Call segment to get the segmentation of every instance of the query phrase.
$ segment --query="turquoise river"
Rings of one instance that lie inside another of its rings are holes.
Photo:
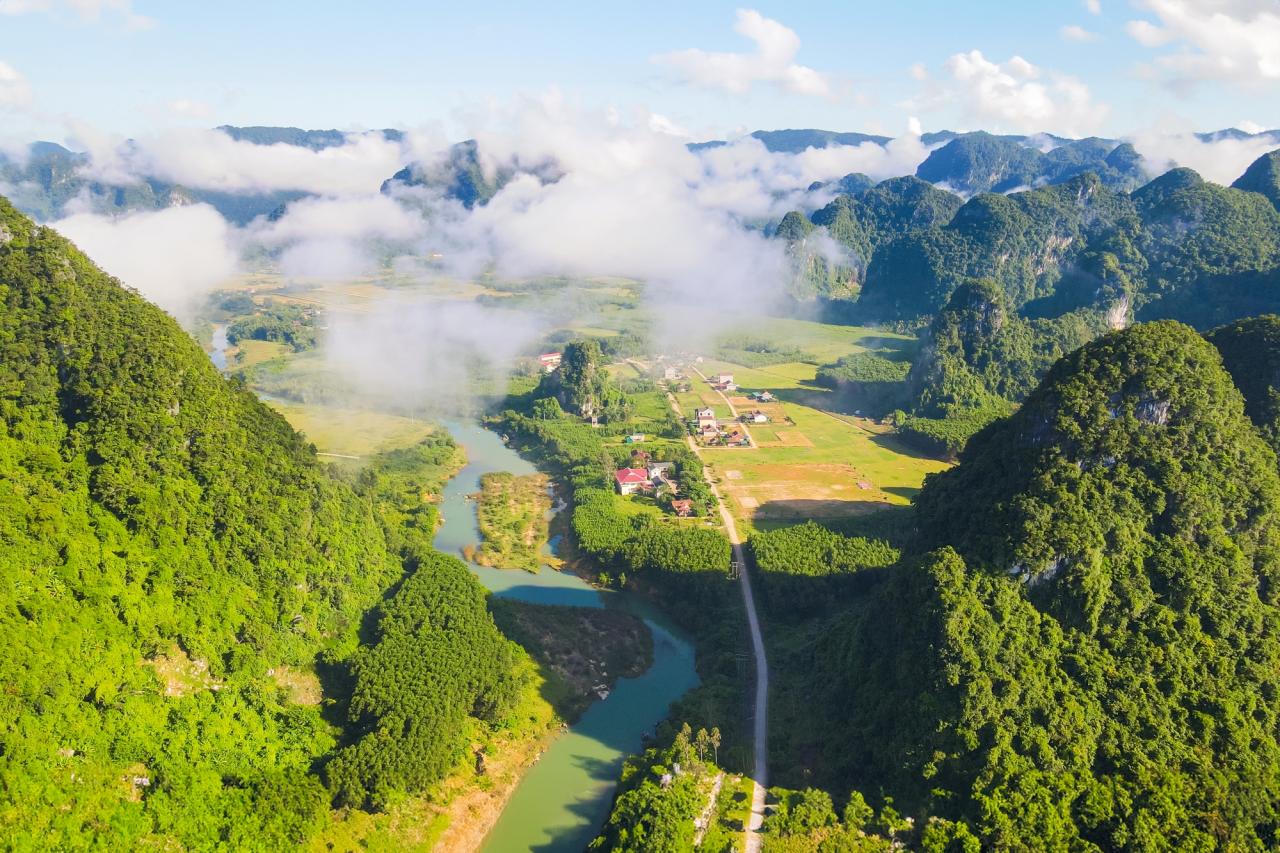
[[[606,699],[594,703],[577,722],[555,740],[522,779],[484,844],[484,853],[515,853],[521,851],[580,853],[597,832],[608,813],[615,781],[625,756],[638,750],[644,735],[666,716],[671,703],[697,684],[692,644],[648,602],[627,593],[602,593],[571,574],[544,568],[538,573],[471,566],[474,573],[494,595],[538,603],[623,608],[643,618],[654,636],[654,661],[651,669],[637,678],[621,679]],[[497,435],[470,421],[447,424],[456,441],[466,449],[468,465],[446,485],[440,509],[444,520],[434,542],[439,551],[460,556],[463,546],[479,544],[475,505],[467,497],[478,492],[480,475],[490,472],[534,473],[536,468],[505,445]]]

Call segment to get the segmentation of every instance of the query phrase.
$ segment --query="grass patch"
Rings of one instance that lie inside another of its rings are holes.
[[[267,402],[279,412],[321,452],[362,457],[414,445],[436,431],[436,427],[428,421],[363,409],[351,409],[278,401]]]
[[[291,353],[291,348],[281,343],[251,339],[243,339],[235,347],[234,353],[231,357],[232,364],[237,368],[251,367]]]

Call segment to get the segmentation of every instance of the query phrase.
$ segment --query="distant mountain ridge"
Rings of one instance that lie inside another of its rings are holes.
[[[965,197],[988,191],[1002,192],[1064,182],[1087,172],[1097,174],[1104,186],[1128,192],[1147,181],[1140,154],[1123,140],[1092,137],[1078,140],[1049,134],[1011,135],[943,130],[921,134],[921,142],[933,149],[915,171],[915,176]],[[21,210],[43,222],[64,217],[74,199],[78,210],[109,214],[158,209],[192,203],[209,203],[232,223],[244,224],[260,216],[279,215],[286,205],[309,194],[300,191],[224,192],[176,185],[148,175],[124,185],[99,181],[85,174],[89,156],[52,142],[33,142],[22,158],[0,154],[0,188]],[[476,141],[467,139],[450,147],[444,156],[430,163],[409,163],[382,183],[383,193],[399,187],[428,187],[469,207],[484,204],[518,173],[531,173],[545,181],[558,179],[560,171],[553,163],[507,164],[486,175]],[[757,130],[749,134],[771,152],[792,154],[835,146],[888,145],[893,139],[885,135],[812,129]],[[222,125],[215,129],[238,141],[259,145],[289,145],[316,151],[342,146],[351,133],[335,129]],[[867,175],[852,174],[833,181],[815,182],[810,188],[852,195],[875,184]],[[1232,128],[1195,135],[1204,142],[1269,138],[1280,148],[1280,129],[1252,134]],[[691,151],[702,151],[730,144],[725,139],[689,143]],[[369,131],[395,143],[404,139],[404,131],[389,128]],[[1265,176],[1257,176],[1259,191],[1267,195]],[[1280,196],[1280,190],[1272,189],[1270,198]]]

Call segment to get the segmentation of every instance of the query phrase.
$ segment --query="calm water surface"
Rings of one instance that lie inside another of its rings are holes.
[[[639,678],[620,679],[607,699],[594,703],[569,731],[557,738],[522,780],[484,845],[485,853],[514,853],[518,851],[581,851],[596,834],[608,812],[617,775],[625,756],[640,749],[643,735],[666,717],[670,704],[697,684],[692,644],[646,601],[626,593],[596,591],[576,576],[544,567],[539,573],[471,566],[473,572],[494,595],[545,604],[623,608],[645,619],[654,637],[654,665]],[[479,492],[479,477],[487,472],[535,473],[534,466],[503,444],[499,436],[472,422],[446,423],[455,440],[466,449],[468,464],[445,488],[440,509],[444,521],[435,538],[436,548],[461,557],[461,548],[480,543],[475,506],[466,496]]]

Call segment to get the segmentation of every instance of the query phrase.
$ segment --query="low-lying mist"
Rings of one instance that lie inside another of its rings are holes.
[[[232,226],[207,203],[111,217],[80,211],[53,223],[106,269],[187,322],[197,316],[207,295],[239,274],[270,269],[293,289],[315,282],[394,277],[396,287],[371,289],[355,312],[336,305],[324,318],[322,352],[336,385],[406,408],[473,399],[477,388],[493,388],[517,355],[534,352],[549,332],[566,327],[578,308],[554,291],[537,292],[519,301],[459,299],[458,281],[615,276],[642,282],[642,307],[655,351],[707,349],[724,329],[783,306],[794,271],[781,241],[771,239],[767,229],[790,209],[813,210],[830,200],[835,190],[822,185],[858,171],[878,179],[913,173],[930,152],[914,119],[905,134],[889,142],[776,153],[751,136],[693,151],[660,115],[584,111],[555,93],[467,117],[463,129],[478,145],[479,179],[501,185],[486,203],[468,206],[440,186],[382,183],[409,162],[431,171],[452,155],[439,132],[349,134],[344,144],[318,150],[280,143],[261,146],[217,131],[181,131],[132,141],[94,140],[85,174],[101,180],[124,182],[155,178],[198,190],[257,192],[294,191],[309,194],[243,226]],[[1153,172],[1184,162],[1221,181],[1238,175],[1262,142],[1230,140],[1209,141],[1172,131],[1138,134],[1133,140]],[[842,245],[817,235],[808,249],[838,265],[851,263]]]

